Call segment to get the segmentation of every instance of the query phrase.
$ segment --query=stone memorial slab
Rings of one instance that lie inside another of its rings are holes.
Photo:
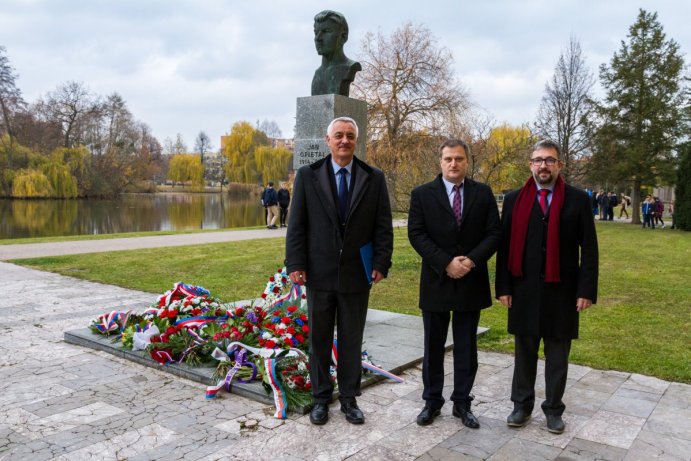
[[[419,317],[369,309],[364,335],[363,348],[367,350],[374,364],[394,374],[399,374],[403,371],[421,362],[423,354],[422,322]],[[133,351],[122,348],[119,342],[113,341],[113,337],[108,337],[93,333],[88,327],[64,332],[64,340],[69,343],[105,352],[136,363],[161,370],[186,379],[208,385],[214,385],[218,382],[213,376],[216,367],[191,367],[185,364],[171,364],[163,367],[143,351]],[[271,395],[267,394],[260,381],[256,381],[247,384],[232,382],[231,392],[269,405],[274,403]],[[386,378],[374,373],[363,374],[362,384],[363,388]],[[453,346],[452,334],[448,332],[446,346],[449,351]],[[477,332],[479,336],[489,329],[480,327]],[[309,409],[301,408],[298,412],[305,414]]]

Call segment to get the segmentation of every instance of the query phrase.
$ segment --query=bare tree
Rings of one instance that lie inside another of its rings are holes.
[[[74,147],[84,142],[86,131],[90,122],[89,118],[99,114],[100,106],[97,98],[91,94],[86,86],[79,82],[71,81],[61,85],[54,91],[47,94],[45,100],[39,100],[36,106],[37,110],[47,122],[57,123],[61,128],[63,139],[63,147]]]
[[[6,48],[0,45],[0,109],[2,112],[0,122],[0,134],[7,133],[12,139],[15,135],[13,129],[12,119],[15,112],[24,108],[25,104],[20,90],[16,85],[16,80],[17,76],[6,55]]]
[[[266,119],[260,123],[257,121],[257,130],[264,132],[268,138],[278,139],[283,137],[282,132],[277,122],[273,120],[268,120]]]
[[[200,131],[197,137],[196,136],[194,151],[200,154],[203,165],[204,155],[212,149],[211,141],[208,135],[204,131]]]
[[[363,40],[359,60],[363,66],[354,83],[354,96],[364,99],[368,105],[368,135],[371,140],[384,141],[395,146],[400,138],[407,133],[424,132],[435,134],[445,132],[444,121],[449,120],[449,114],[463,110],[468,107],[467,95],[456,81],[452,69],[453,58],[449,49],[438,46],[435,38],[429,29],[421,25],[406,23],[387,37],[380,32],[376,35],[368,33]]]
[[[551,80],[545,84],[545,90],[534,125],[536,135],[554,140],[561,146],[564,165],[562,172],[565,178],[576,182],[582,179],[585,172],[585,163],[581,160],[591,153],[588,131],[588,119],[593,110],[591,94],[595,79],[592,73],[587,67],[580,43],[575,37],[571,37],[568,47],[560,55]]]

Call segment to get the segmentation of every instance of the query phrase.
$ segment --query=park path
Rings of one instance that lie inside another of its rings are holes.
[[[144,249],[203,244],[228,242],[264,238],[286,237],[286,228],[269,229],[260,228],[258,229],[230,230],[225,231],[136,237],[90,240],[82,240],[55,242],[0,245],[0,262],[15,259],[106,252],[112,251]],[[401,227],[406,225],[406,220],[393,220],[394,227]]]

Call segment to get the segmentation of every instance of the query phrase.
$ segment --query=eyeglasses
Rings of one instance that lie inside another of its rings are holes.
[[[541,158],[542,157],[538,157],[530,159],[530,163],[534,166],[539,166],[544,162],[546,165],[551,166],[555,165],[558,161],[559,160],[553,157]]]

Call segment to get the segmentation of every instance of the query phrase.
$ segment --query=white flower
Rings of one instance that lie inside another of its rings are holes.
[[[262,334],[262,338],[265,340],[268,340],[272,338],[272,334],[267,331]]]

